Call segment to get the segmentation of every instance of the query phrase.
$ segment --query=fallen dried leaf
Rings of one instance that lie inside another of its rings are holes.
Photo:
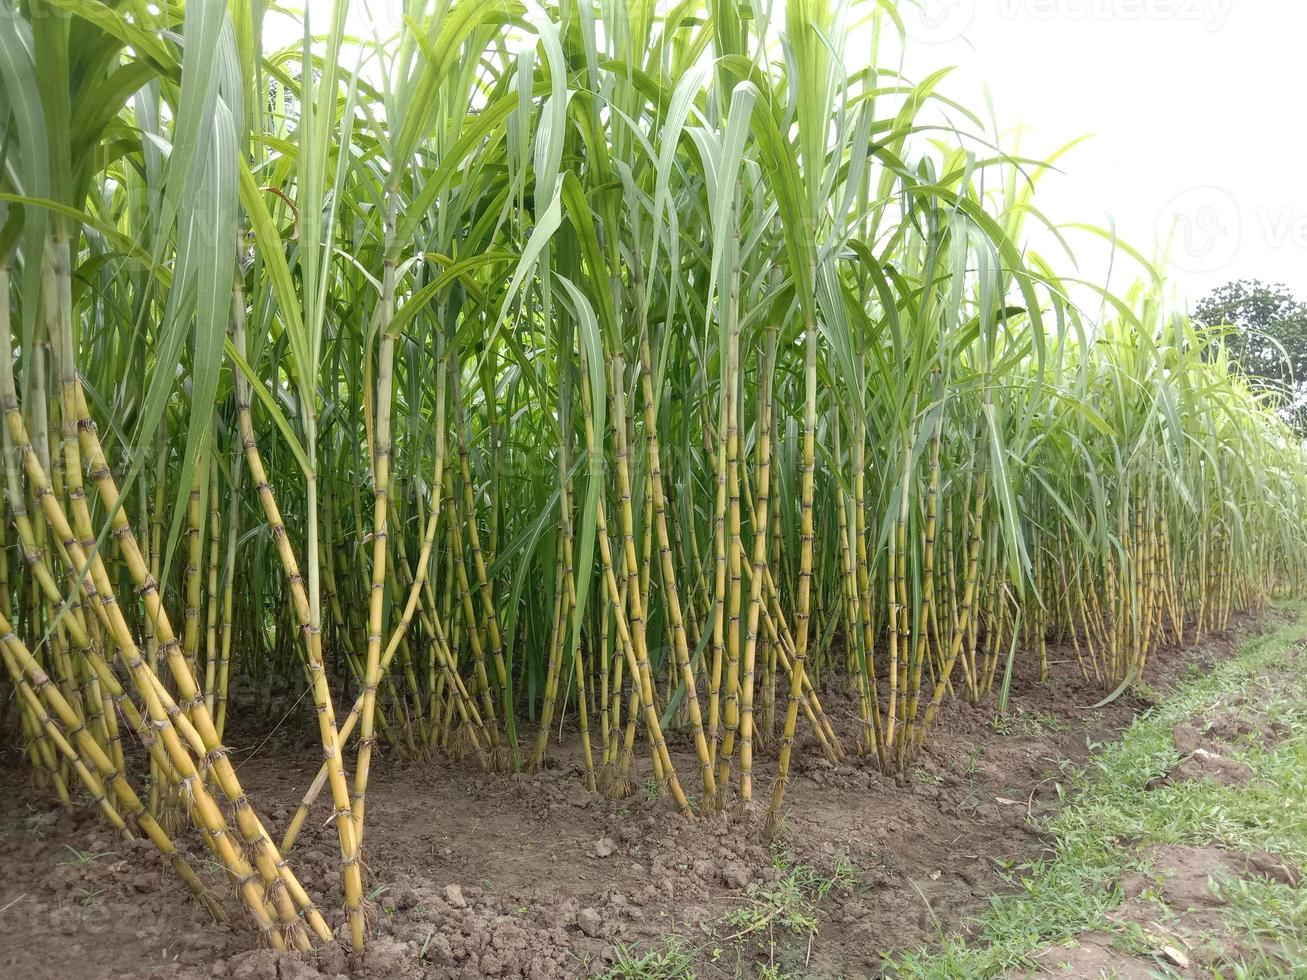
[[[1175,947],[1167,945],[1161,948],[1160,953],[1162,957],[1175,966],[1183,970],[1189,968],[1190,964],[1190,960],[1184,952]]]

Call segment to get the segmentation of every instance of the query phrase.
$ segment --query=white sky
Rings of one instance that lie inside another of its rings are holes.
[[[1041,180],[1035,203],[1052,222],[1112,225],[1121,238],[1152,259],[1171,241],[1167,271],[1179,303],[1190,305],[1216,286],[1236,277],[1282,282],[1307,300],[1307,128],[1303,110],[1307,91],[1307,3],[1302,0],[918,0],[898,0],[910,38],[904,54],[905,73],[915,81],[944,66],[957,66],[941,90],[983,116],[987,98],[1009,151],[1018,133],[1022,155],[1043,158],[1081,136],[1089,136]],[[401,0],[353,0],[349,28],[387,34],[399,27]],[[1068,232],[1083,278],[1102,284],[1108,276],[1109,249],[1084,233]],[[269,43],[294,42],[301,28],[278,16],[266,24]],[[1027,225],[1033,244],[1061,269],[1068,268],[1053,240]],[[1111,285],[1120,291],[1139,275],[1119,253]],[[852,41],[846,55],[852,67],[861,57]],[[777,16],[783,16],[783,0],[774,0]]]
[[[1044,157],[1079,136],[1093,134],[1042,180],[1035,201],[1053,222],[1114,223],[1118,234],[1150,258],[1165,246],[1176,218],[1180,222],[1167,269],[1181,301],[1195,301],[1230,278],[1255,278],[1284,283],[1307,300],[1307,194],[1303,162],[1307,156],[1304,99],[1307,94],[1307,4],[1299,0],[925,0],[920,10],[900,4],[912,40],[905,55],[905,70],[914,79],[945,65],[958,66],[944,90],[975,110],[983,107],[987,91],[1002,130],[1024,128],[1020,147],[1026,156]],[[1084,276],[1101,282],[1106,266],[1105,253],[1080,263]]]

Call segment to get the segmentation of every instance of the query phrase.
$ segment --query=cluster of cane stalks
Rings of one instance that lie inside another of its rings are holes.
[[[903,29],[892,4],[707,2],[522,5],[508,0],[408,0],[397,36],[351,37],[346,0],[313,5],[300,41],[278,49],[264,36],[266,5],[202,0],[5,0],[0,36],[0,388],[6,489],[0,548],[0,649],[6,670],[5,735],[63,804],[89,797],[117,831],[149,838],[207,909],[221,907],[175,843],[197,833],[268,945],[305,950],[332,940],[333,928],[293,869],[293,843],[320,794],[338,840],[346,940],[357,953],[367,940],[363,851],[369,778],[383,753],[515,772],[564,763],[593,791],[628,794],[639,758],[676,811],[754,814],[776,832],[796,747],[893,771],[911,763],[952,699],[1007,701],[1015,669],[1076,672],[1110,691],[1141,677],[1160,646],[1191,642],[1302,580],[1306,484],[1301,447],[1227,359],[1219,334],[1167,309],[1164,284],[1136,254],[1144,281],[1123,297],[1068,277],[1023,244],[1042,164],[1001,151],[978,118],[940,93],[943,72],[916,83],[877,65]],[[270,827],[243,788],[227,747],[275,722],[314,729],[322,765],[289,827]]]

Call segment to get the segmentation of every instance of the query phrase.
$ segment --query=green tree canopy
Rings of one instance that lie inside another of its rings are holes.
[[[1255,280],[1235,280],[1220,287],[1198,303],[1195,319],[1211,327],[1232,326],[1227,342],[1231,355],[1248,375],[1275,389],[1280,399],[1279,412],[1298,433],[1307,435],[1307,305],[1300,301],[1282,284],[1268,284]]]

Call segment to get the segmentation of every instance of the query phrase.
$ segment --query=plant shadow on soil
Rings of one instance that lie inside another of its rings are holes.
[[[801,735],[780,840],[768,846],[758,832],[762,813],[729,822],[711,814],[686,821],[656,797],[647,759],[636,760],[631,797],[615,802],[584,790],[575,750],[554,746],[552,766],[533,776],[488,774],[450,762],[380,761],[369,787],[365,878],[374,910],[369,950],[360,965],[334,947],[308,961],[252,947],[256,935],[236,914],[228,925],[208,922],[145,842],[116,838],[84,801],[68,814],[33,791],[18,757],[6,758],[0,785],[0,976],[20,978],[247,978],[561,976],[874,976],[884,969],[884,954],[925,944],[961,929],[995,892],[1012,886],[1010,872],[1047,849],[1035,822],[1076,792],[1080,764],[1152,702],[1133,689],[1102,709],[1086,709],[1104,696],[1102,686],[1081,680],[1074,662],[1062,663],[1048,684],[1035,683],[1033,658],[1019,658],[1012,688],[1013,711],[999,720],[992,701],[976,706],[953,700],[941,713],[932,740],[908,772],[886,778],[864,759],[831,767]],[[276,740],[253,754],[232,751],[242,779],[276,838],[283,832],[318,764],[311,733]],[[335,925],[340,882],[336,839],[320,800],[289,859]],[[1196,647],[1163,649],[1151,662],[1146,693],[1163,694],[1230,653],[1234,634],[1267,621],[1246,619]],[[822,701],[847,745],[857,724],[854,699],[829,690]],[[191,842],[192,858],[219,895],[229,896],[217,867]],[[772,773],[764,768],[755,777],[757,800],[768,799]],[[676,754],[679,770],[695,771],[688,742]]]

